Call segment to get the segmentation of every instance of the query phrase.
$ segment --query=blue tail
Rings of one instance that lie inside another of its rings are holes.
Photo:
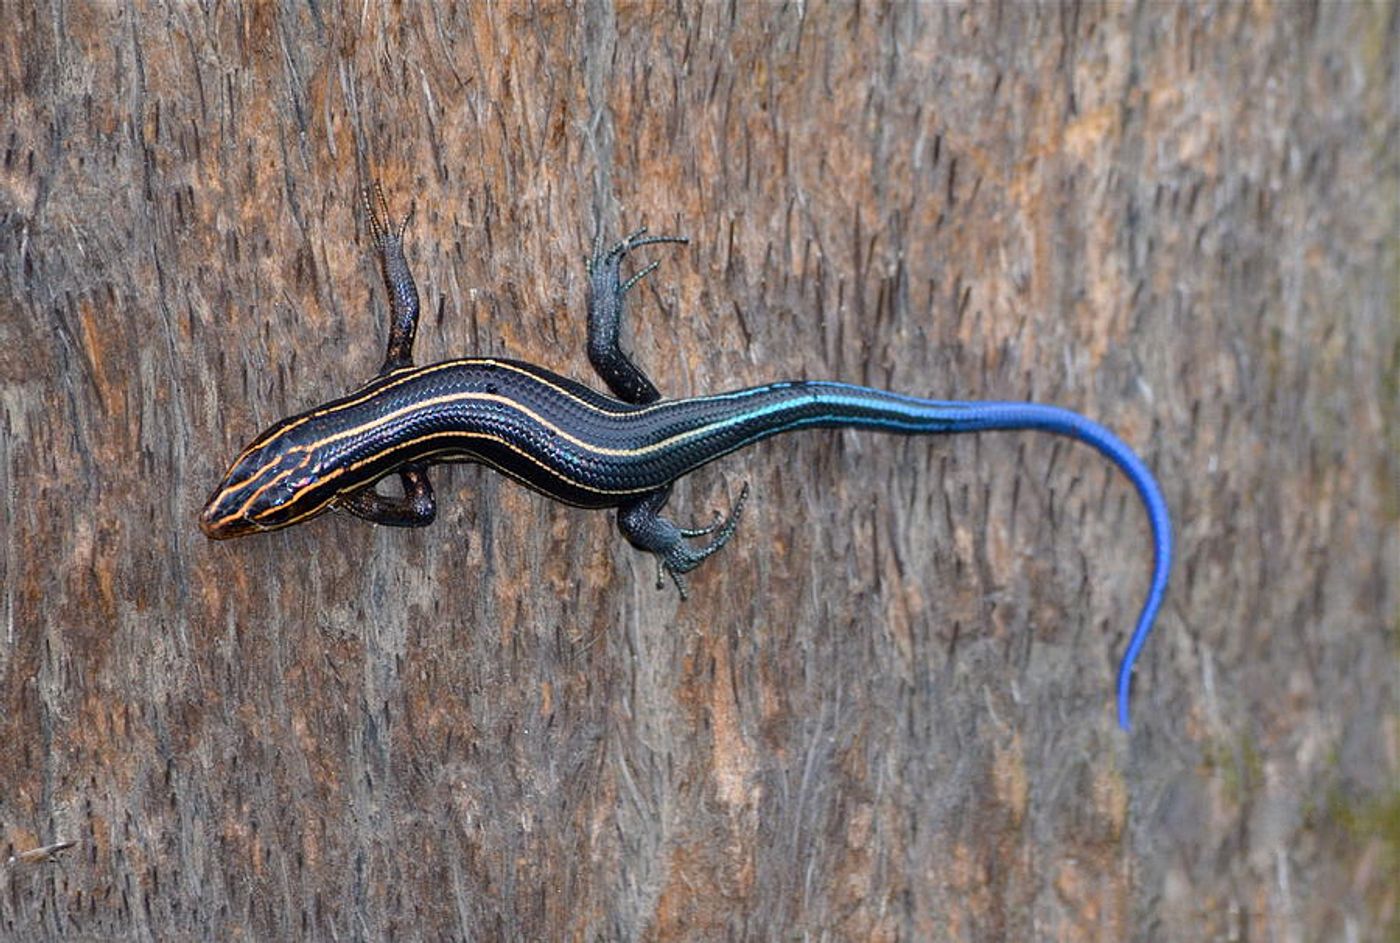
[[[1051,406],[1023,403],[986,403],[974,405],[970,411],[975,417],[964,415],[963,422],[984,430],[1035,429],[1074,438],[1093,447],[1116,464],[1134,485],[1143,503],[1153,532],[1154,560],[1150,587],[1135,627],[1119,666],[1116,685],[1120,728],[1130,730],[1130,692],[1134,665],[1152,629],[1166,591],[1172,558],[1172,533],[1168,508],[1154,475],[1130,448],[1105,427],[1069,410]]]
[[[1115,463],[1135,486],[1145,507],[1153,533],[1154,563],[1149,592],[1117,672],[1118,723],[1126,732],[1130,727],[1130,691],[1134,664],[1147,639],[1164,598],[1172,560],[1172,535],[1168,508],[1155,477],[1138,456],[1108,429],[1074,412],[1057,407],[1032,403],[933,401],[838,383],[812,382],[803,385],[828,409],[827,422],[809,420],[801,425],[847,425],[909,434],[970,432],[1000,430],[1039,430],[1073,438],[1088,444]]]

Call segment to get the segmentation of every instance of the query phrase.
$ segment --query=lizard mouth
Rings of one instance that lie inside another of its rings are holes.
[[[198,519],[199,527],[206,537],[215,540],[225,540],[255,532],[262,528],[240,515],[226,513],[216,502],[209,502],[201,512]]]

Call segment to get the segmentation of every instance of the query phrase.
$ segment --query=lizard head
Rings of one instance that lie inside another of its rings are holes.
[[[234,461],[212,492],[199,516],[200,529],[211,539],[225,539],[279,529],[310,518],[322,512],[337,495],[323,475],[316,449],[306,444],[305,425],[294,420],[284,420],[258,436]]]

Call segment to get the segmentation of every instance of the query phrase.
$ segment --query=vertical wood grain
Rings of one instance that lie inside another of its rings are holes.
[[[0,69],[0,939],[1369,939],[1395,927],[1398,554],[1397,12],[1388,4],[1296,5],[449,4],[83,4],[49,0],[6,12]],[[526,358],[592,382],[583,353],[583,256],[595,239],[643,223],[694,241],[647,251],[663,265],[634,296],[625,343],[670,397],[790,377],[842,379],[944,398],[1046,399],[1116,428],[1159,474],[1175,517],[1181,551],[1164,615],[1138,672],[1133,736],[1115,730],[1110,682],[1149,575],[1147,524],[1126,481],[1089,450],[1032,434],[910,441],[853,433],[798,434],[753,448],[686,479],[671,500],[677,518],[705,519],[751,482],[751,510],[732,546],[696,572],[683,605],[603,515],[558,507],[478,467],[438,470],[439,522],[425,531],[387,531],[338,515],[267,537],[209,544],[193,518],[226,461],[261,426],[357,385],[377,369],[387,317],[356,194],[372,178],[415,215],[408,251],[424,300],[419,360],[476,352]]]

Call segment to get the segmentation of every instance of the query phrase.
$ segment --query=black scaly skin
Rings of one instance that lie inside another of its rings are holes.
[[[353,393],[277,423],[254,440],[235,460],[199,517],[205,534],[218,539],[283,528],[338,507],[376,524],[423,527],[435,519],[435,500],[426,468],[440,462],[467,461],[487,464],[551,498],[585,508],[618,507],[618,527],[633,546],[653,554],[684,595],[682,576],[726,544],[737,526],[748,492],[746,485],[730,513],[703,527],[683,529],[661,515],[674,480],[723,455],[783,432],[804,428],[861,428],[900,434],[936,434],[998,430],[1041,430],[1086,442],[1119,466],[1139,491],[1153,529],[1155,558],[1151,588],[1118,673],[1120,723],[1126,728],[1131,669],[1163,600],[1171,559],[1171,527],[1165,502],[1153,475],[1132,450],[1105,428],[1072,411],[1035,403],[936,401],[830,381],[782,381],[726,393],[663,402],[655,385],[620,349],[619,334],[626,294],[656,263],[622,281],[622,260],[636,247],[687,240],[636,232],[588,261],[589,361],[614,395],[606,395],[532,364],[493,358],[467,358],[414,368],[411,353],[419,312],[418,294],[403,252],[403,236],[411,214],[390,230],[387,203],[376,185],[377,209],[366,193],[365,206],[391,304],[391,325],[384,364],[375,379]],[[379,479],[398,474],[404,495],[389,497],[375,490]]]
[[[633,233],[604,255],[600,236],[586,265],[589,276],[588,303],[588,355],[590,363],[612,392],[622,401],[643,406],[660,400],[660,391],[622,350],[619,337],[625,293],[660,264],[654,261],[634,274],[625,284],[620,281],[621,259],[631,250],[647,244],[689,242],[683,237],[646,237],[644,228]],[[728,516],[719,516],[708,526],[684,529],[659,515],[671,492],[671,483],[619,508],[618,528],[634,547],[654,553],[658,563],[657,587],[664,585],[664,574],[669,572],[683,600],[687,591],[681,574],[688,572],[730,540],[737,527],[750,489],[746,483]],[[714,534],[713,539],[698,548],[691,548],[684,541]]]
[[[619,528],[634,546],[657,555],[659,571],[670,575],[684,597],[682,577],[731,539],[749,491],[746,484],[730,514],[704,527],[681,528],[659,515],[675,478],[721,454],[698,444],[648,460],[584,461],[547,425],[525,421],[507,409],[481,423],[481,401],[444,404],[427,411],[416,405],[456,394],[506,394],[563,430],[604,447],[623,450],[715,415],[699,401],[679,402],[642,419],[628,407],[656,403],[661,393],[620,348],[619,337],[625,294],[658,265],[654,262],[622,282],[620,264],[631,250],[650,244],[688,242],[682,237],[646,236],[641,228],[604,253],[599,245],[587,263],[589,360],[617,400],[529,363],[479,358],[456,359],[414,371],[411,354],[420,309],[418,293],[402,249],[412,210],[391,230],[383,191],[378,185],[363,200],[392,310],[386,358],[376,378],[356,392],[275,425],[244,450],[201,514],[201,526],[210,537],[221,538],[281,528],[337,506],[377,525],[412,527],[431,525],[436,515],[435,496],[425,468],[435,462],[462,460],[486,463],[555,500],[588,508],[619,507]],[[356,465],[350,488],[344,475],[324,476],[324,486],[308,488],[260,516],[238,499],[259,476],[238,469],[266,470],[299,448],[318,457],[282,480],[290,485],[325,470]],[[404,494],[400,497],[380,494],[374,484],[388,474],[399,474]],[[547,458],[543,464],[524,461],[510,442],[531,442]],[[463,439],[451,433],[463,423],[477,425],[496,438]],[[400,421],[355,432],[399,411]],[[708,536],[712,539],[696,548],[685,542]],[[423,444],[385,448],[386,441]],[[571,469],[568,477],[551,473],[554,468]]]
[[[391,371],[412,366],[412,351],[420,309],[418,292],[403,251],[403,236],[414,214],[412,205],[396,228],[388,230],[389,210],[381,187],[376,183],[373,191],[383,212],[383,219],[378,215],[368,193],[363,196],[373,241],[379,253],[382,277],[388,290],[391,308],[391,325],[385,360],[378,375],[383,376]],[[398,470],[404,494],[397,498],[383,496],[372,486],[343,496],[336,505],[370,522],[391,526],[427,526],[436,519],[435,496],[423,465],[405,464]]]

